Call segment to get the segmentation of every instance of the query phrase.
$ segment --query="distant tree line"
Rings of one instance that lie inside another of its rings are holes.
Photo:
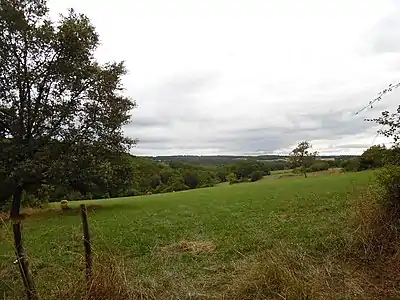
[[[63,180],[55,183],[40,183],[24,190],[22,197],[22,206],[39,206],[45,203],[64,200],[98,199],[165,193],[213,186],[220,183],[229,181],[233,183],[248,181],[256,181],[270,174],[271,170],[285,169],[285,162],[270,162],[266,163],[253,160],[238,160],[233,164],[206,165],[192,164],[176,161],[159,162],[145,157],[138,157],[127,154],[109,154],[87,160],[79,159],[79,154],[75,160],[72,155],[65,170],[69,170],[63,174]],[[1,180],[7,174],[2,171],[5,167],[0,166],[0,186],[1,191],[0,198],[0,206],[8,209],[11,202],[13,191],[12,186],[7,186],[7,180]]]
[[[69,158],[68,166],[64,166],[63,180],[56,183],[43,183],[32,185],[23,191],[22,202],[24,206],[39,206],[45,203],[64,200],[98,199],[144,195],[173,192],[199,188],[210,187],[223,182],[236,183],[257,181],[277,170],[292,169],[295,173],[314,172],[326,170],[330,168],[341,167],[348,171],[356,171],[379,167],[382,163],[381,152],[389,150],[381,146],[373,146],[359,157],[330,160],[324,160],[313,157],[308,157],[304,164],[296,167],[291,161],[277,160],[264,161],[249,157],[229,161],[229,164],[191,164],[175,160],[162,162],[144,157],[138,157],[127,154],[116,154],[108,153],[98,157],[94,157],[90,160],[79,159],[80,152]],[[0,188],[2,192],[0,196],[0,207],[9,208],[14,187],[7,185],[7,181],[2,179],[6,174],[6,166],[0,166]]]
[[[229,173],[224,181],[229,181],[230,184],[234,184],[242,182],[250,182],[248,181],[254,182],[259,180],[266,176],[270,175],[271,166],[270,164],[257,161],[253,160],[242,160],[234,164],[226,167],[226,172],[230,172]]]
[[[204,156],[200,155],[176,155],[174,156],[161,156],[147,157],[153,160],[161,162],[183,162],[191,164],[206,165],[212,166],[219,165],[231,165],[236,163],[241,160],[250,160],[266,162],[284,162],[286,158],[285,156],[271,155],[246,156],[241,156],[219,155],[208,155]]]

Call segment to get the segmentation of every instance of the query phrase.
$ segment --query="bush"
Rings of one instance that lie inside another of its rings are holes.
[[[239,180],[237,179],[235,174],[233,173],[229,173],[231,174],[227,175],[227,179],[228,179],[230,185],[234,184],[239,183]]]
[[[263,171],[263,175],[266,176],[272,175],[271,174],[271,173],[269,169],[264,169]]]
[[[360,167],[360,164],[358,159],[350,159],[343,162],[343,170],[347,172],[354,172],[359,171]]]
[[[128,189],[124,192],[124,196],[130,197],[132,196],[136,196],[140,194],[137,189],[136,189],[132,187]]]
[[[378,172],[377,173],[377,180],[380,185],[383,189],[385,194],[383,198],[387,201],[387,205],[392,208],[400,208],[400,166],[396,165],[387,165]]]
[[[325,162],[317,162],[312,165],[311,166],[309,169],[310,172],[315,172],[324,171],[329,169],[329,163]]]
[[[83,200],[84,198],[84,196],[78,191],[72,191],[67,195],[67,199],[71,201],[78,200]]]
[[[164,185],[161,185],[157,186],[157,188],[153,190],[154,195],[155,194],[162,193],[166,190],[166,186]]]
[[[258,181],[259,180],[263,178],[264,172],[262,171],[255,171],[251,173],[250,177],[252,182]]]
[[[165,193],[179,191],[187,190],[190,188],[183,183],[181,182],[176,182],[171,185],[172,186],[168,186],[161,192]]]
[[[295,168],[291,171],[295,174],[300,174],[304,173],[304,168],[302,167],[297,167]]]

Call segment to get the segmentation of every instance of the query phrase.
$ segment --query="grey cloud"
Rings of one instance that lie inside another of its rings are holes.
[[[373,39],[373,46],[372,50],[376,53],[381,53],[400,52],[400,5],[398,2],[395,8],[392,13],[377,24],[372,33]]]
[[[178,153],[180,149],[191,149],[194,153],[201,154],[203,149],[217,149],[221,153],[270,153],[285,148],[289,147],[301,140],[316,140],[321,139],[334,141],[336,139],[346,136],[354,136],[360,133],[368,132],[373,135],[376,129],[371,124],[367,124],[358,118],[349,118],[343,121],[341,117],[345,116],[345,112],[337,112],[332,114],[328,112],[324,114],[313,114],[298,116],[298,123],[313,119],[316,125],[302,128],[291,125],[293,124],[279,125],[273,125],[257,128],[245,128],[234,131],[220,132],[216,129],[209,138],[192,142],[181,140],[179,136],[171,136],[165,139],[147,141],[145,140],[138,146],[162,153],[167,148],[174,148]],[[349,147],[345,145],[340,145],[334,148],[359,148],[357,147]]]
[[[140,91],[136,96],[138,100],[139,106],[133,113],[132,121],[126,128],[157,127],[166,127],[178,122],[193,122],[192,115],[196,114],[196,120],[200,119],[204,121],[210,120],[207,116],[197,114],[198,104],[196,97],[199,93],[209,88],[218,81],[218,77],[216,74],[207,73],[205,74],[197,74],[173,77],[171,79],[156,86],[150,90]]]
[[[133,114],[133,121],[125,130],[127,134],[139,138],[139,143],[132,153],[143,155],[182,154],[244,154],[269,153],[288,148],[302,140],[320,140],[331,141],[332,150],[362,148],[344,144],[335,146],[336,141],[344,137],[352,138],[361,135],[373,138],[376,132],[376,127],[372,124],[364,121],[365,117],[379,114],[384,103],[380,104],[380,108],[367,111],[360,115],[354,115],[361,105],[368,103],[369,99],[375,95],[368,89],[357,93],[333,92],[322,96],[319,94],[311,95],[311,103],[318,104],[307,108],[305,104],[297,107],[287,103],[287,109],[282,111],[279,107],[267,104],[265,118],[255,119],[232,118],[221,118],[219,111],[212,110],[206,111],[202,105],[202,94],[212,88],[218,78],[210,74],[194,76],[187,78],[175,78],[148,91],[144,91],[137,97],[142,104],[143,112],[138,109]],[[285,120],[281,122],[270,121],[270,116],[281,113]],[[319,103],[319,98],[324,101]]]
[[[360,149],[366,149],[370,147],[372,145],[370,144],[341,144],[333,146],[333,148],[341,149],[346,148],[351,148],[355,149],[353,148]]]

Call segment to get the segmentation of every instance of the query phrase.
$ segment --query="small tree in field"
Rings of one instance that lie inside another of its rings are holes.
[[[130,120],[130,110],[135,107],[134,101],[122,95],[121,77],[126,73],[124,64],[120,62],[101,64],[94,59],[94,52],[99,44],[99,38],[88,18],[71,10],[56,23],[49,18],[46,0],[0,0],[0,178],[3,189],[2,193],[7,193],[12,199],[12,206],[10,216],[13,222],[13,230],[16,253],[20,270],[29,300],[38,298],[29,268],[22,242],[20,215],[21,200],[24,190],[38,188],[43,184],[60,184],[76,172],[84,171],[89,174],[96,168],[96,164],[89,164],[90,168],[83,170],[77,170],[76,165],[80,162],[100,161],[110,156],[127,151],[135,141],[123,136],[122,126]]]
[[[298,145],[290,154],[289,161],[291,168],[300,168],[302,173],[304,174],[305,178],[307,178],[307,169],[314,161],[317,155],[317,152],[309,152],[312,147],[312,146],[309,142],[305,141],[301,141]]]

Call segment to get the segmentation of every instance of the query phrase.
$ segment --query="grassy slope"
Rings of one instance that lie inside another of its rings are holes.
[[[130,275],[141,281],[151,280],[172,282],[179,279],[187,292],[200,289],[204,291],[222,289],[224,283],[230,281],[235,263],[280,243],[303,247],[317,254],[327,251],[326,247],[342,240],[346,233],[347,197],[355,192],[355,188],[368,184],[372,172],[363,172],[315,177],[268,180],[252,183],[182,192],[141,197],[93,201],[87,204],[102,204],[90,214],[90,225],[93,235],[93,246],[96,253],[110,253],[124,260]],[[59,285],[61,281],[81,273],[83,251],[80,220],[77,214],[31,216],[24,223],[26,246],[40,291],[50,288],[48,282]],[[18,280],[17,267],[11,264],[14,259],[10,240],[11,236],[5,225],[0,230],[0,289],[14,289],[18,286],[13,281]],[[214,252],[195,255],[188,253],[163,253],[159,247],[177,244],[182,240],[212,242],[216,247]]]

